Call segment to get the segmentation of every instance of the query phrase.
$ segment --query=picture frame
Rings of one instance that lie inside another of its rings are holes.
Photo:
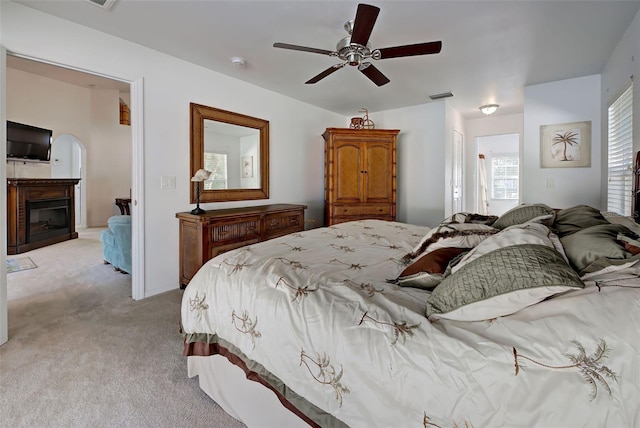
[[[245,156],[241,158],[242,165],[241,166],[242,170],[242,174],[241,177],[244,178],[252,178],[254,174],[253,171],[253,156]]]
[[[591,167],[591,121],[583,121],[577,122],[544,125],[540,126],[541,156],[541,168],[560,168]]]

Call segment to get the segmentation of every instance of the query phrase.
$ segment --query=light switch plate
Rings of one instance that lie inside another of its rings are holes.
[[[176,177],[174,176],[162,176],[161,179],[161,189],[175,189],[176,187]]]

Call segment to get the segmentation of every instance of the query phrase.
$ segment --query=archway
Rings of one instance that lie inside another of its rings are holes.
[[[76,228],[87,228],[86,213],[87,209],[86,204],[86,174],[85,170],[86,156],[86,151],[85,147],[79,139],[73,135],[69,134],[64,134],[55,138],[52,144],[51,155],[51,178],[81,178],[80,182],[75,187],[75,212]]]

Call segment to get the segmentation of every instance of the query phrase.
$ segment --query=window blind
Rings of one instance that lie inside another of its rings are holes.
[[[632,125],[633,121],[632,102],[633,84],[621,96],[614,101],[608,109],[608,181],[607,210],[630,217],[632,209],[633,154],[632,135]]]

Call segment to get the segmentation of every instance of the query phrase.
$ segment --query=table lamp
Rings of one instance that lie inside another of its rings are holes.
[[[199,207],[200,193],[200,183],[208,179],[212,172],[204,169],[199,169],[196,173],[191,179],[191,181],[196,183],[196,208],[191,211],[191,214],[195,214],[197,215],[206,213],[205,211]]]

